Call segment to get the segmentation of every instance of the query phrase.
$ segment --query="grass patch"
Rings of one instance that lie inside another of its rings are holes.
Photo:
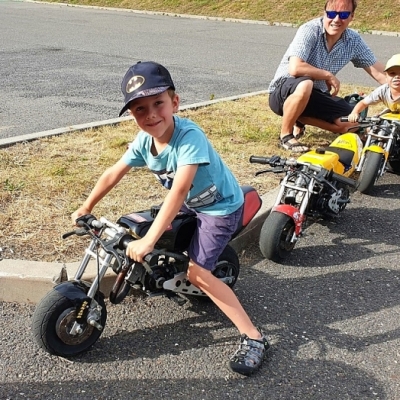
[[[116,126],[110,126],[22,143],[0,150],[0,224],[3,228],[0,232],[0,257],[44,261],[70,262],[79,260],[86,241],[74,238],[62,240],[61,235],[73,227],[69,216],[84,200],[103,171],[122,156],[128,143],[133,140],[137,132],[135,122],[129,121]],[[255,177],[254,173],[263,167],[248,162],[250,155],[269,156],[279,154],[286,157],[291,154],[278,148],[278,133],[280,129],[280,119],[268,108],[268,95],[261,95],[238,100],[218,103],[207,107],[179,112],[180,116],[192,119],[202,127],[210,140],[237,178],[240,184],[254,186],[261,195],[278,185],[279,177],[271,174]],[[115,220],[122,214],[147,208],[162,201],[166,193],[164,189],[146,168],[131,169],[131,172],[94,208],[94,214]],[[308,126],[303,143],[315,147],[328,145],[337,135]],[[342,92],[348,94],[355,91],[370,92],[370,88],[343,85]]]
[[[122,8],[180,14],[198,15],[214,17],[230,18],[265,21],[272,23],[290,23],[297,26],[315,17],[321,16],[323,12],[324,2],[317,2],[310,0],[283,0],[279,2],[262,0],[222,0],[217,2],[210,0],[188,0],[184,1],[176,0],[72,0],[46,0],[46,1],[70,4]],[[398,31],[400,24],[400,8],[396,4],[387,0],[364,0],[359,2],[354,19],[351,24],[351,28],[360,29],[366,33],[372,30],[393,31]]]

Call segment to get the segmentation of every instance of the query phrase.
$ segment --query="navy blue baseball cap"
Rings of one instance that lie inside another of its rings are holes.
[[[139,62],[130,67],[126,73],[122,81],[121,88],[125,100],[125,104],[119,114],[120,117],[129,107],[129,103],[133,100],[138,98],[151,96],[159,94],[169,89],[176,90],[170,74],[168,70],[163,65],[151,61],[143,62]]]

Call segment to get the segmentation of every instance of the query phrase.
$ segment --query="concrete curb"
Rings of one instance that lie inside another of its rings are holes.
[[[69,263],[58,263],[3,259],[0,262],[0,301],[11,302],[36,304],[53,287],[63,268],[65,268],[69,279],[72,279],[78,267],[79,262]],[[274,202],[279,188],[278,188],[262,196],[263,203],[261,208],[254,218],[242,233],[233,240],[230,244],[239,253],[251,243],[258,242],[258,238],[261,227],[266,217],[269,213]],[[109,270],[106,275],[101,284],[101,291],[108,297],[116,276],[113,271]],[[93,261],[83,278],[88,281],[92,281],[96,274],[96,266]]]

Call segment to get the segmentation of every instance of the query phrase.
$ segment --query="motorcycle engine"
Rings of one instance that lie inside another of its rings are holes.
[[[336,214],[337,214],[341,211],[343,204],[343,198],[342,200],[343,191],[344,190],[340,189],[339,190],[331,195],[330,198],[328,202],[328,206],[330,210]]]
[[[349,200],[348,192],[342,188],[341,188],[336,191],[333,191],[328,193],[324,193],[319,196],[317,203],[317,208],[318,212],[324,215],[331,216],[335,216],[339,214],[345,207]]]
[[[165,281],[172,279],[176,274],[180,272],[177,264],[172,262],[164,262],[156,266],[152,267],[152,271],[153,271],[152,275],[146,274],[144,286],[147,291],[154,292],[161,290]]]

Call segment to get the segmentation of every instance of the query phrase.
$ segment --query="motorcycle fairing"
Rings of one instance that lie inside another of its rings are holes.
[[[239,232],[245,227],[246,227],[260,209],[262,204],[262,200],[259,195],[257,191],[253,187],[249,186],[241,186],[242,191],[244,196],[244,202],[242,215],[237,228],[233,235],[232,234],[232,239],[236,237]]]
[[[298,162],[306,164],[310,164],[319,165],[328,170],[331,170],[338,174],[346,176],[352,173],[352,169],[357,165],[361,156],[362,143],[358,135],[353,133],[346,133],[337,137],[328,147],[309,151],[298,158]]]
[[[380,116],[383,119],[389,120],[393,120],[400,121],[400,113],[396,113],[390,112],[388,113],[386,113]]]
[[[333,170],[337,173],[343,174],[344,168],[339,162],[339,155],[331,151],[327,151],[324,149],[318,149],[316,150],[311,150],[304,154],[300,156],[297,160],[299,163],[306,164],[320,165],[322,167],[328,170]]]
[[[271,211],[272,212],[279,212],[288,216],[292,219],[295,225],[295,231],[296,237],[300,235],[302,230],[302,226],[306,218],[304,214],[301,214],[297,208],[291,205],[285,204],[280,204],[278,205],[273,207]]]

